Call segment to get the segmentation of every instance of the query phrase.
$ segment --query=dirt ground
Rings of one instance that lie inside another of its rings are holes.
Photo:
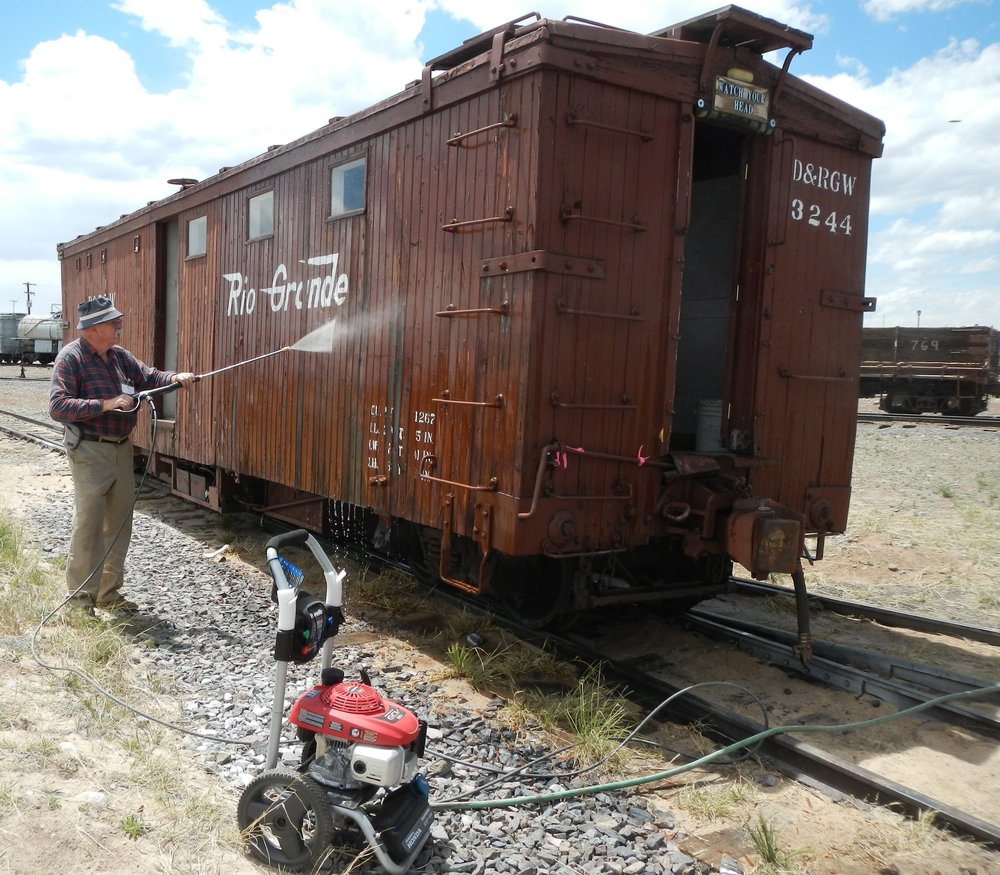
[[[241,855],[232,824],[236,798],[168,736],[136,732],[135,743],[109,742],[81,731],[79,699],[63,678],[45,671],[32,660],[24,637],[0,633],[0,874],[51,871],[81,873],[259,873],[264,871]],[[1000,521],[1000,437],[996,432],[959,433],[924,424],[913,430],[860,425],[849,532],[827,543],[826,558],[808,575],[810,590],[1000,628],[1000,595],[994,534]],[[689,834],[683,847],[694,856],[718,865],[723,855],[736,858],[745,872],[786,872],[807,875],[953,875],[1000,875],[1000,854],[949,838],[926,824],[908,822],[888,811],[837,801],[794,782],[772,778],[752,788],[750,804],[717,814],[698,807],[675,786],[650,789],[648,799],[677,813],[677,831]],[[962,804],[972,797],[990,822],[1000,822],[1000,770],[996,748],[922,721],[909,729],[910,739],[888,733],[873,744],[845,736],[843,754],[850,757],[852,744],[873,770],[891,769],[894,779],[911,787],[927,783],[922,749],[964,749],[966,769],[931,789]],[[29,521],[33,504],[52,490],[72,489],[63,460],[0,435],[0,506]],[[747,838],[745,827],[759,817],[774,825],[781,846],[791,850],[784,869],[765,868]],[[696,681],[710,671],[737,672],[739,661],[701,646],[702,653],[677,653]],[[997,680],[997,660],[990,648],[972,647],[967,654],[945,653]],[[151,788],[143,775],[158,756],[168,758],[177,784]],[[853,716],[825,711],[825,699],[812,688],[813,722],[840,722]],[[701,774],[709,790],[730,783],[729,772]],[[463,700],[476,711],[481,700],[470,689]],[[202,812],[203,829],[191,829],[191,812]],[[129,822],[148,825],[141,835],[129,837]],[[927,652],[935,643],[922,640],[912,645]],[[901,637],[890,634],[886,647],[900,646]],[[771,724],[784,722],[786,714],[779,711]],[[788,718],[802,716],[788,704]]]

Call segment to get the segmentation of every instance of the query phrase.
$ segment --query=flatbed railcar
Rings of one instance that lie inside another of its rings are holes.
[[[890,413],[903,414],[940,413],[950,415],[973,416],[987,409],[990,397],[1000,397],[1000,331],[988,326],[927,328],[915,327],[863,328],[859,391],[862,398],[879,397],[879,408]]]
[[[287,351],[164,397],[154,444],[146,414],[135,434],[138,446],[172,490],[212,508],[250,507],[327,535],[358,528],[384,550],[403,552],[429,577],[504,601],[539,626],[609,602],[696,601],[726,589],[734,560],[758,577],[800,571],[804,550],[821,556],[824,536],[844,531],[849,507],[862,317],[874,304],[863,293],[871,163],[882,151],[883,123],[791,75],[791,60],[812,46],[812,36],[733,6],[646,36],[575,19],[520,18],[428,62],[421,77],[395,96],[198,182],[60,247],[66,313],[90,295],[109,294],[126,316],[122,343],[148,362],[205,373],[280,349],[335,319],[339,334],[328,353]],[[763,58],[771,52],[785,53],[779,68]]]

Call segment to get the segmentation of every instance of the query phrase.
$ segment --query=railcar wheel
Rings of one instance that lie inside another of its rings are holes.
[[[313,780],[289,769],[277,768],[263,773],[250,783],[242,793],[238,806],[238,824],[253,857],[271,866],[280,866],[290,871],[313,870],[328,853],[333,830],[333,814],[324,792]]]
[[[573,585],[574,567],[571,563],[542,557],[522,558],[508,558],[502,559],[494,575],[493,587],[499,601],[528,628],[557,630],[569,628],[579,616],[579,612],[573,608]]]

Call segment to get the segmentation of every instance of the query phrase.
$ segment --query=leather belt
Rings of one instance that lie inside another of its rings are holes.
[[[128,436],[118,438],[108,437],[84,433],[80,436],[84,440],[99,442],[104,442],[119,445],[128,440]]]

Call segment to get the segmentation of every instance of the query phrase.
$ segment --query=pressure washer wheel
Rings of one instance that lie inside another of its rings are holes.
[[[290,871],[312,870],[328,855],[333,831],[333,812],[322,788],[311,778],[289,769],[275,768],[263,773],[250,783],[242,793],[238,807],[238,824],[253,856],[270,866],[279,866]]]

